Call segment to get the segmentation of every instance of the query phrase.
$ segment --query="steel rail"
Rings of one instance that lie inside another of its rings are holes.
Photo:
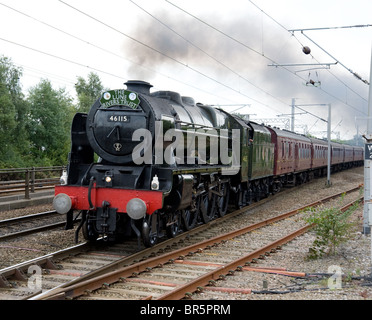
[[[59,222],[46,225],[32,228],[29,229],[16,232],[7,234],[0,236],[0,241],[8,240],[24,236],[31,234],[49,230],[60,228],[66,225],[65,221],[61,222]]]
[[[60,250],[56,252],[52,253],[36,258],[26,261],[10,267],[5,268],[0,270],[0,287],[9,287],[9,284],[6,279],[9,277],[19,278],[19,276],[26,272],[29,267],[33,265],[44,266],[48,268],[55,267],[53,259],[61,259],[65,257],[68,257],[77,253],[89,250],[89,246],[87,242],[69,248]]]
[[[196,291],[201,289],[199,287],[206,286],[211,280],[215,281],[219,279],[230,272],[230,270],[235,270],[246,263],[258,258],[271,250],[283,245],[306,232],[311,226],[305,226],[288,235],[285,236],[273,242],[250,253],[238,259],[216,269],[189,282],[184,285],[178,287],[168,293],[164,294],[155,300],[177,300],[181,299],[185,297],[187,293]]]
[[[62,221],[32,228],[16,232],[5,234],[0,236],[0,241],[2,241],[24,236],[35,233],[51,230],[62,227],[66,225],[66,221]],[[20,223],[33,220],[39,218],[43,218],[49,215],[54,215],[58,216],[57,212],[54,210],[48,211],[29,215],[12,218],[0,221],[0,227],[6,226],[7,224]],[[79,218],[75,221],[80,221],[81,219]]]
[[[0,221],[0,226],[4,226],[8,224],[15,223],[24,222],[30,220],[32,220],[36,218],[45,217],[45,216],[57,214],[58,213],[54,210],[50,210],[52,211],[41,212],[39,213],[22,216],[12,218],[1,220]]]
[[[220,279],[220,277],[225,275],[231,270],[239,270],[242,265],[253,260],[258,258],[262,255],[264,255],[271,250],[283,245],[287,243],[301,235],[305,233],[316,224],[311,224],[303,227],[271,243],[252,252],[217,269],[213,270],[208,273],[197,278],[196,279],[176,288],[169,292],[160,296],[155,300],[178,300],[184,298],[188,292],[194,292],[198,290],[202,290],[202,287],[208,285],[209,282],[213,280],[214,281]],[[344,212],[357,202],[361,201],[364,197],[360,197],[360,198],[340,208],[341,211]]]
[[[122,259],[110,263],[104,267],[90,272],[66,283],[64,283],[55,288],[48,290],[45,294],[49,295],[55,290],[74,285],[78,283],[101,275],[111,270],[115,270],[119,268],[122,268],[137,261],[145,259],[154,254],[154,252],[163,253],[167,250],[169,250],[178,243],[186,241],[195,233],[199,233],[210,228],[211,227],[235,216],[253,209],[266,203],[271,198],[266,198],[257,203],[250,204],[250,205],[230,213],[224,216],[211,221],[207,224],[202,224],[187,232],[182,233],[173,238],[162,241],[154,246],[140,251]],[[1,276],[1,269],[0,274]]]
[[[157,251],[160,254],[183,242],[188,241],[190,234],[203,232],[205,230],[216,223],[225,221],[227,215],[216,220],[211,221],[208,225],[204,224],[200,225],[188,232],[184,232],[173,238],[160,242],[156,246],[142,250],[129,256],[108,264],[103,268],[99,268],[79,277],[48,290],[47,292],[60,288],[66,287],[102,274],[115,269],[132,264],[138,261],[146,259]],[[80,249],[80,245],[64,249],[62,254],[58,252],[47,255],[47,258],[44,257],[36,258],[30,261],[26,261],[21,264],[13,266],[0,270],[0,288],[12,287],[6,278],[12,277],[22,281],[26,278],[21,274],[26,271],[29,266],[36,264],[43,267],[47,273],[49,269],[54,269],[57,267],[52,263],[56,259],[62,260],[64,257],[71,256],[75,256],[81,252],[82,253],[89,251],[92,247],[89,243],[85,242]],[[257,203],[253,204],[248,208],[253,209],[269,201],[269,199],[265,199]],[[40,294],[40,292],[25,297],[24,299],[29,299]],[[103,243],[103,239],[100,239],[97,244],[98,246]],[[95,249],[97,246],[93,246]]]
[[[157,257],[148,259],[144,261],[136,263],[132,265],[111,271],[105,274],[101,274],[96,277],[76,282],[72,285],[65,287],[60,287],[40,295],[33,298],[33,300],[73,298],[82,295],[87,291],[92,291],[100,288],[103,282],[109,284],[121,281],[125,278],[138,274],[161,264],[165,264],[203,248],[212,246],[221,241],[230,239],[237,236],[254,230],[275,222],[292,216],[309,207],[316,206],[340,195],[358,190],[361,186],[358,186],[347,191],[335,194],[283,214],[242,228],[223,235],[217,236],[199,243],[191,245]],[[233,213],[238,213],[248,209],[244,208]]]

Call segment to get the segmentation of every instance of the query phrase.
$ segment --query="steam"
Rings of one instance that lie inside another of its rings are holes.
[[[224,35],[197,21],[183,15],[170,15],[164,11],[154,14],[158,19],[166,24],[169,28],[150,17],[139,22],[131,35],[145,46],[127,39],[123,47],[125,54],[138,64],[127,71],[135,76],[138,71],[138,65],[145,65],[159,68],[163,66],[171,67],[188,66],[202,70],[206,73],[218,71],[219,75],[231,73],[231,70],[244,76],[254,73],[261,74],[267,67],[268,60],[261,56],[266,53],[273,54],[279,61],[284,54],[289,60],[297,54],[293,47],[283,48],[283,42],[288,42],[290,35],[280,35],[282,41],[278,41],[279,34],[275,32],[262,36],[262,32],[249,17],[236,17],[230,22],[220,26],[219,30],[223,30]],[[211,17],[210,21],[220,21],[220,17]],[[263,63],[257,63],[257,59],[263,61]],[[146,77],[153,77],[150,72]],[[174,33],[168,28],[174,29]],[[237,39],[238,43],[232,39]]]
[[[355,125],[353,119],[366,113],[367,106],[365,101],[348,90],[325,70],[291,73],[279,67],[269,67],[268,64],[301,63],[312,63],[311,58],[302,52],[303,46],[287,32],[273,23],[263,28],[262,17],[256,11],[250,15],[226,17],[220,14],[202,18],[226,34],[224,35],[185,14],[165,11],[159,11],[152,14],[170,28],[168,28],[146,14],[140,19],[131,32],[131,36],[146,45],[145,46],[128,39],[122,44],[125,56],[136,62],[127,70],[128,78],[150,81],[158,76],[158,72],[182,78],[185,73],[192,74],[192,70],[198,70],[194,74],[195,78],[205,75],[200,82],[200,87],[213,85],[220,88],[210,77],[224,83],[239,83],[239,89],[262,101],[268,100],[276,114],[280,111],[288,114],[291,98],[300,98],[300,103],[332,103],[337,110],[332,117],[333,123],[337,124],[341,118],[344,131],[350,131],[349,136],[355,134]],[[316,87],[306,86],[308,79],[321,82],[321,86],[328,94]],[[327,118],[327,110],[308,109],[323,118]],[[343,102],[358,106],[355,108],[346,107]],[[307,125],[311,126],[316,120],[312,117]],[[364,87],[361,91],[362,96],[368,96]],[[319,55],[315,48],[311,48],[314,55]],[[237,39],[240,43],[229,38]],[[174,29],[175,33],[168,29]]]

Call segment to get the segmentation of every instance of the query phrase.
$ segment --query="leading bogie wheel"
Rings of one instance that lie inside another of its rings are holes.
[[[155,245],[158,241],[159,237],[159,226],[158,215],[155,211],[152,215],[146,215],[146,216],[143,223],[142,230],[142,236],[143,242],[146,247],[151,247]]]
[[[95,220],[86,220],[83,225],[82,228],[82,232],[84,239],[90,242],[95,242],[98,238],[99,236],[96,230],[95,229],[94,224]],[[86,211],[85,214],[87,214]]]

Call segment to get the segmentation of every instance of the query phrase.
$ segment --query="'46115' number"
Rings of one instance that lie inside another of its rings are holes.
[[[108,120],[112,122],[129,122],[129,116],[125,115],[111,115]]]

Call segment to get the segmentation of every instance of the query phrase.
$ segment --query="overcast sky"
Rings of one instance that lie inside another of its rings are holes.
[[[358,124],[360,133],[365,132],[368,106],[369,75],[370,71],[372,35],[371,18],[372,0],[339,1],[331,0],[233,0],[229,1],[209,0],[105,0],[0,0],[0,54],[12,59],[13,63],[24,68],[21,83],[26,94],[29,88],[38,84],[41,78],[49,79],[55,88],[64,87],[74,96],[74,84],[78,76],[86,77],[89,72],[96,72],[100,77],[104,86],[112,89],[123,88],[126,81],[134,79],[148,81],[155,87],[151,90],[172,90],[206,104],[218,104],[229,112],[240,108],[238,112],[251,115],[251,119],[275,119],[282,125],[289,122],[288,115],[291,111],[292,98],[296,98],[296,131],[303,134],[305,128],[318,137],[325,136],[327,113],[327,107],[316,104],[332,104],[332,128],[343,139],[351,139],[356,133]],[[361,27],[314,30],[305,29],[357,26]],[[311,48],[311,54],[305,55],[302,51],[303,45]]]

